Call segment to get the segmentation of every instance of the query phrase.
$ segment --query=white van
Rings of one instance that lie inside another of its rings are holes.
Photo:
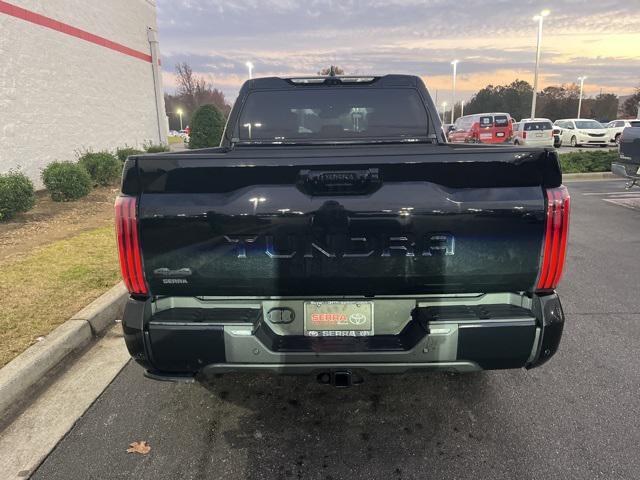
[[[609,140],[607,136],[607,131],[604,126],[595,120],[587,119],[560,119],[553,124],[561,129],[562,145],[569,145],[573,147],[584,145],[598,145],[604,147],[608,146]]]
[[[514,145],[520,145],[544,147],[554,147],[553,124],[549,119],[541,118],[535,118],[533,119],[524,119],[518,122],[513,125],[513,141]]]

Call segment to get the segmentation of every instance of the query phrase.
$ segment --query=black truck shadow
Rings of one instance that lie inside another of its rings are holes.
[[[212,402],[228,404],[243,411],[233,428],[221,428],[222,442],[230,450],[241,449],[246,451],[246,478],[300,479],[383,478],[432,478],[424,474],[440,474],[451,470],[445,465],[458,462],[470,443],[482,442],[484,418],[482,404],[493,403],[494,392],[490,375],[482,372],[462,375],[442,373],[368,376],[364,384],[345,389],[318,384],[309,377],[283,377],[264,374],[233,374],[201,380],[201,384],[213,394]]]

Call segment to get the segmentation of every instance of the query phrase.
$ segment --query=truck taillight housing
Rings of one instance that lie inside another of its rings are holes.
[[[137,211],[137,202],[135,197],[125,196],[121,196],[116,199],[115,206],[116,230],[121,270],[123,279],[127,289],[131,294],[148,295],[148,289],[144,277],[138,232]]]
[[[568,236],[568,232],[570,208],[570,197],[566,187],[562,186],[546,190],[547,200],[547,211],[543,253],[540,271],[536,286],[537,290],[548,290],[555,289],[559,282],[562,276],[565,258]]]

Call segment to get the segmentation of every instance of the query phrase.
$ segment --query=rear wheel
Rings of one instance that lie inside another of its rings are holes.
[[[520,144],[518,140],[517,139],[513,141],[514,145],[519,146]]]
[[[572,136],[570,141],[570,145],[573,147],[578,147],[577,140],[575,136]]]
[[[620,142],[621,135],[619,132],[617,135],[616,133],[614,140],[615,144],[619,144]]]

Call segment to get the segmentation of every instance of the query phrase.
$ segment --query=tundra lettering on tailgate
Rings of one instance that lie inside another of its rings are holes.
[[[306,258],[322,257],[331,258],[364,258],[374,256],[386,257],[397,256],[413,257],[418,256],[455,255],[455,237],[448,233],[430,233],[419,237],[401,234],[360,235],[356,236],[340,235],[328,235],[324,242],[307,236],[289,235],[284,238],[277,238],[272,235],[252,235],[224,236],[225,242],[234,245],[234,255],[238,258],[247,258],[249,254],[265,255],[274,259],[290,259],[300,255]]]

